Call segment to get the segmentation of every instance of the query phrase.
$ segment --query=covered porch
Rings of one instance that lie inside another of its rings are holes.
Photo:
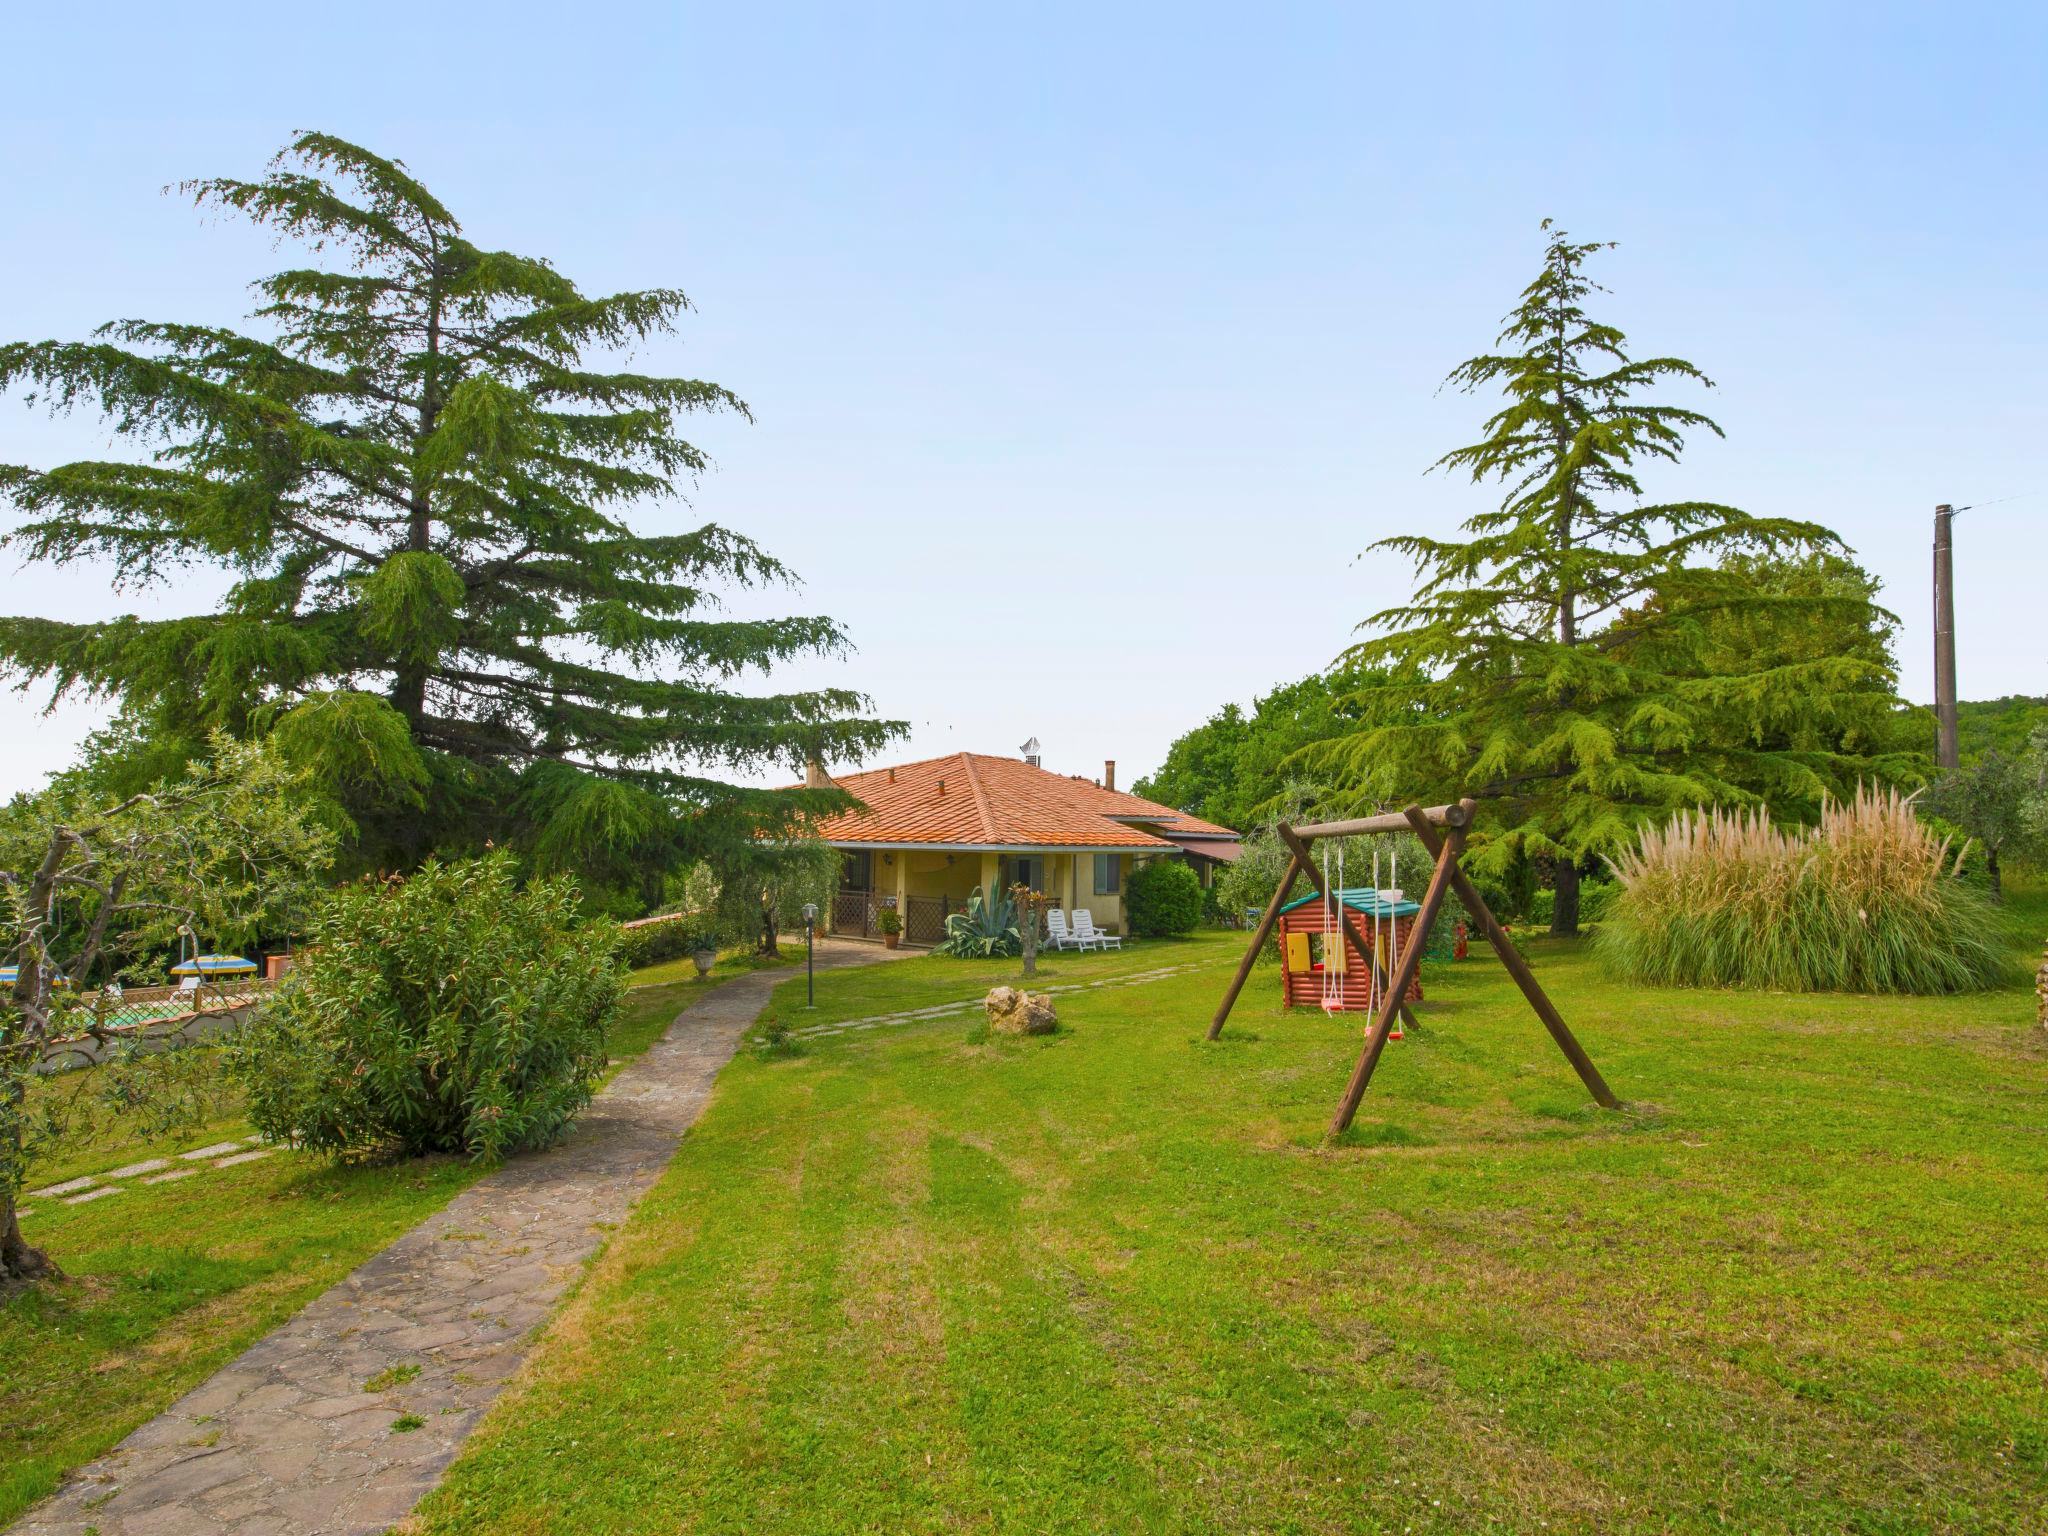
[[[1124,933],[1122,894],[1135,855],[1129,848],[994,848],[970,846],[866,845],[835,844],[842,856],[840,882],[831,905],[827,932],[844,938],[879,939],[881,913],[892,910],[902,919],[902,943],[925,948],[943,941],[946,917],[963,909],[975,888],[1001,893],[1019,882],[1046,893],[1062,910],[1088,909],[1097,927],[1112,933]]]

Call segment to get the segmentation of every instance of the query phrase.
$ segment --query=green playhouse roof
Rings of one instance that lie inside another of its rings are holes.
[[[1405,899],[1398,902],[1387,902],[1381,899],[1379,892],[1371,888],[1346,888],[1337,893],[1344,906],[1367,916],[1393,917],[1414,915],[1419,911],[1419,904]],[[1279,911],[1284,914],[1305,906],[1321,904],[1324,900],[1320,895],[1310,894],[1285,904]]]

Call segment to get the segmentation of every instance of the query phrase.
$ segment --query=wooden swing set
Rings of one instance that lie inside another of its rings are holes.
[[[1414,933],[1426,936],[1449,891],[1455,890],[1531,1006],[1597,1103],[1617,1111],[1621,1106],[1461,867],[1463,847],[1477,804],[1471,799],[1428,809],[1413,805],[1403,811],[1350,820],[1277,827],[1291,859],[1214,1016],[1206,1038],[1216,1041],[1298,876],[1306,875],[1323,901],[1332,898],[1311,851],[1318,838],[1340,838],[1412,831],[1436,862],[1414,921]],[[1414,941],[1397,954],[1392,976],[1379,986],[1379,956],[1368,954],[1350,921],[1340,919],[1336,926],[1361,965],[1373,968],[1378,1007],[1366,1035],[1365,1044],[1329,1128],[1332,1135],[1342,1134],[1351,1124],[1397,1018],[1413,1026],[1406,999],[1417,974],[1425,945]]]

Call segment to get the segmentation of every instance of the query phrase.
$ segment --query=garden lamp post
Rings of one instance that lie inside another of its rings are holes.
[[[815,903],[806,903],[803,909],[806,942],[807,1008],[815,1008],[813,944],[814,927],[819,909]]]

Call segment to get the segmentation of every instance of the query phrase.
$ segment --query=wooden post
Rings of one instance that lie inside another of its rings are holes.
[[[1947,770],[1959,767],[1959,728],[1957,694],[1952,556],[1952,506],[1943,503],[1935,508],[1933,559],[1934,611],[1934,690],[1938,732],[1936,765]]]
[[[1563,1020],[1503,928],[1453,857],[1450,866],[1452,884],[1461,901],[1479,922],[1500,959],[1594,1099],[1604,1108],[1619,1110],[1621,1104]],[[1416,835],[1433,853],[1451,846],[1439,838],[1427,821],[1419,817],[1413,818]]]
[[[1319,896],[1327,898],[1326,886],[1319,871],[1314,864],[1308,848],[1298,832],[1283,824],[1277,830],[1282,839],[1303,865]],[[1379,965],[1377,956],[1367,954],[1362,942],[1354,932],[1350,919],[1340,914],[1339,929],[1353,955],[1365,963],[1369,971],[1383,984],[1386,980],[1386,973]],[[1408,1007],[1405,987],[1396,997],[1399,1013],[1406,1027],[1419,1027],[1416,1018]]]
[[[1366,1043],[1332,1121],[1329,1134],[1338,1136],[1350,1126],[1386,1043],[1394,1017],[1418,971],[1425,944],[1412,942],[1396,969],[1391,988],[1367,1036]],[[1463,835],[1462,828],[1454,828],[1447,840],[1436,840],[1432,834],[1437,861],[1416,920],[1416,931],[1425,935],[1442,904],[1455,872]],[[1428,823],[1419,807],[1409,813],[1412,825],[1427,827]]]
[[[1211,1041],[1218,1039],[1226,1021],[1255,963],[1259,952],[1272,930],[1279,912],[1297,876],[1302,872],[1303,862],[1299,854],[1295,854],[1291,859],[1255,931],[1249,946],[1233,977],[1208,1030],[1207,1039]]]

